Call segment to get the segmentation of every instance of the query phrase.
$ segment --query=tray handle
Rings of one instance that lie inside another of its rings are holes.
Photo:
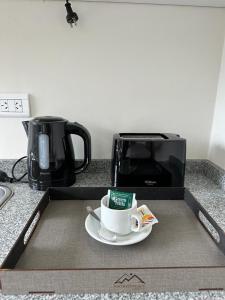
[[[24,246],[26,246],[31,238],[33,233],[35,230],[42,215],[45,209],[49,202],[49,198],[47,202],[46,200],[44,201],[42,200],[37,207],[30,218],[25,227],[22,233],[21,232],[20,240],[22,239]]]
[[[8,268],[6,269],[14,268],[21,255],[25,249],[27,244],[29,241],[42,215],[50,200],[49,194],[48,190],[44,195],[41,201],[36,208],[30,218],[23,230],[19,236],[15,244],[12,249],[7,256],[0,267],[2,269]]]
[[[41,213],[40,215],[40,211],[38,211],[34,217],[32,222],[31,222],[29,227],[28,227],[27,231],[24,235],[24,240],[23,238],[24,245],[27,245],[32,236],[32,235],[36,228],[40,219]]]
[[[225,255],[225,233],[219,226],[216,222],[202,206],[199,202],[197,202],[190,192],[186,190],[185,191],[185,199],[187,203],[191,208],[194,213],[202,225],[214,241],[222,251]],[[210,227],[211,231],[209,229]]]

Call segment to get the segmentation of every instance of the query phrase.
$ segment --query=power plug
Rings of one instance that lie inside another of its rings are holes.
[[[14,181],[13,178],[9,177],[5,172],[0,170],[0,182],[8,182],[12,183]]]

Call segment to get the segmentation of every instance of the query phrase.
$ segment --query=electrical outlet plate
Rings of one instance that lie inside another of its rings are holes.
[[[4,94],[0,93],[0,117],[11,117],[15,118],[22,117],[28,117],[30,116],[30,112],[29,95],[27,94]]]

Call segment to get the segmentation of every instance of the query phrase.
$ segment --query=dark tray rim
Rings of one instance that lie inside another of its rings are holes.
[[[157,267],[135,268],[98,268],[90,269],[92,268],[72,269],[38,269],[38,268],[26,270],[27,269],[15,269],[16,264],[30,240],[24,245],[24,239],[26,234],[38,213],[39,213],[39,218],[37,222],[30,233],[29,238],[30,239],[45,209],[51,200],[97,200],[107,193],[108,189],[117,189],[127,191],[136,192],[138,200],[172,200],[185,201],[193,212],[198,220],[225,256],[225,233],[202,206],[194,197],[187,188],[179,187],[152,187],[148,188],[136,187],[122,187],[118,188],[106,187],[75,187],[59,188],[50,188],[46,191],[38,205],[34,211],[26,225],[19,236],[11,250],[3,262],[0,268],[0,271],[14,271],[18,272],[31,271],[79,271],[100,270],[147,269],[209,269],[213,268],[217,269],[219,268],[225,269],[225,266],[219,266],[191,267],[187,266],[179,267]],[[213,227],[219,236],[219,241],[214,237],[199,217],[200,212]]]

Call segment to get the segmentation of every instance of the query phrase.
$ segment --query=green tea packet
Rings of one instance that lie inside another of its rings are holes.
[[[109,200],[108,207],[112,209],[121,210],[127,209],[131,208],[136,195],[135,193],[125,192],[114,190],[108,190],[108,194]]]

